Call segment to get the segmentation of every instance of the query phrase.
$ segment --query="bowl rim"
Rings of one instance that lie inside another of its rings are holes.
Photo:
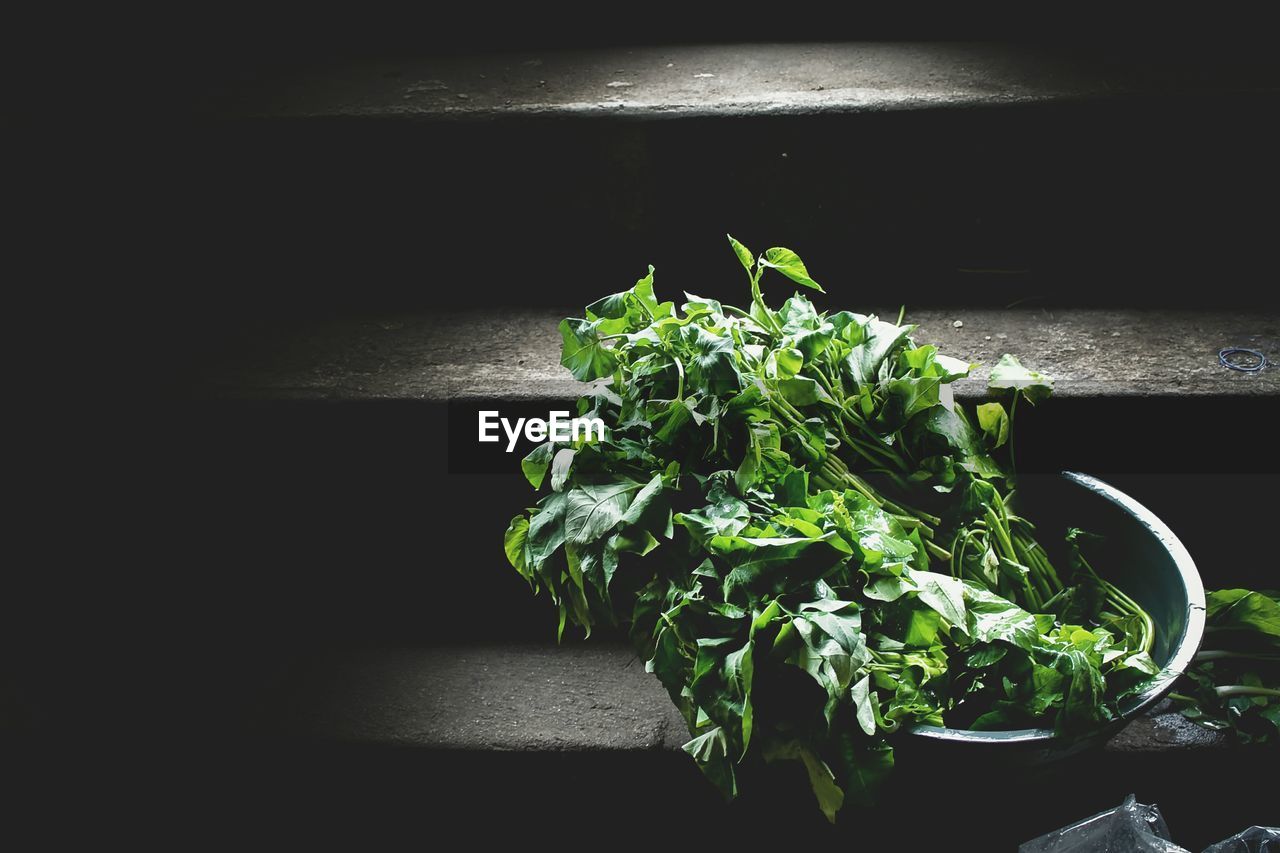
[[[1193,560],[1186,548],[1162,520],[1136,500],[1112,486],[1094,477],[1073,471],[1062,471],[1062,477],[1112,502],[1140,521],[1150,533],[1157,538],[1172,557],[1187,595],[1187,615],[1183,631],[1168,662],[1145,690],[1126,701],[1117,719],[1111,725],[1131,719],[1160,701],[1183,673],[1199,649],[1205,628],[1206,602],[1204,586]],[[1038,728],[1011,730],[979,731],[917,724],[906,731],[910,734],[951,742],[996,743],[1042,743],[1059,740],[1052,729]]]

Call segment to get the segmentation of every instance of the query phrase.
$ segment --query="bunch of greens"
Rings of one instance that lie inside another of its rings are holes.
[[[1159,670],[1149,655],[1154,636],[1150,619],[1134,601],[1095,572],[1081,550],[1086,537],[1073,535],[1069,571],[1059,572],[1016,507],[1012,478],[995,455],[1012,457],[1012,427],[1019,399],[1033,405],[1048,397],[1053,383],[1007,355],[992,369],[989,386],[999,398],[969,412],[953,401],[947,385],[976,367],[912,340],[913,327],[847,311],[824,313],[798,293],[773,310],[762,298],[761,277],[770,268],[806,289],[822,291],[794,251],[775,247],[756,257],[730,236],[730,244],[747,273],[752,299],[746,310],[687,293],[679,309],[654,293],[653,269],[632,288],[587,305],[584,317],[562,322],[563,365],[591,388],[578,404],[579,416],[601,418],[609,427],[604,441],[541,444],[521,462],[527,479],[546,496],[509,524],[504,547],[513,567],[558,607],[561,635],[566,624],[622,626],[685,717],[692,737],[685,749],[726,796],[735,795],[742,772],[762,761],[796,760],[805,768],[821,808],[831,820],[846,801],[868,802],[894,763],[888,735],[914,723],[994,729],[1049,726],[1067,734],[1088,731],[1114,718],[1117,704]]]
[[[1241,742],[1280,742],[1280,593],[1225,588],[1207,595],[1206,646],[1196,656],[1179,689],[1189,691],[1169,694],[1185,716],[1211,729],[1233,731]]]

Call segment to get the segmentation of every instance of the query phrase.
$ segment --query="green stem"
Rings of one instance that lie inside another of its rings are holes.
[[[1027,566],[1030,571],[1030,575],[1042,597],[1042,601],[1052,597],[1055,591],[1049,584],[1047,579],[1036,562],[1033,555],[1017,537],[1013,537],[1011,541],[1020,563]]]
[[[1280,689],[1269,688],[1249,685],[1228,685],[1215,688],[1215,694],[1221,698],[1237,696],[1260,696],[1280,698]]]
[[[986,514],[987,525],[990,531],[994,536],[996,548],[1009,562],[1020,564],[1008,532],[1002,523],[995,509],[988,508]],[[1037,586],[1033,586],[1034,572],[1020,576],[1022,590],[1026,597],[1026,602],[1032,610],[1039,610],[1043,603],[1038,593]]]
[[[1142,626],[1141,646],[1142,650],[1149,653],[1154,644],[1155,632],[1154,622],[1148,613],[1130,597],[1121,590],[1102,578],[1081,553],[1079,560],[1082,567],[1102,588],[1106,601],[1123,613],[1135,615],[1141,620]]]
[[[908,469],[900,458],[891,451],[876,443],[868,442],[853,438],[843,428],[843,424],[837,421],[841,428],[841,433],[848,446],[873,466],[878,466],[887,461],[905,473]],[[802,425],[805,419],[805,415],[783,398],[771,395],[770,400],[776,410],[784,414],[793,427]],[[852,424],[867,430],[865,423],[851,418],[845,418]],[[871,451],[879,454],[880,458],[870,456]],[[845,413],[842,407],[840,412]]]
[[[1016,460],[1014,444],[1015,439],[1014,422],[1018,400],[1020,395],[1015,388],[1013,400],[1010,407],[1009,420],[1009,435],[1010,473],[1015,476],[1017,472]]]
[[[867,435],[868,439],[860,439],[866,446],[883,455],[904,473],[910,470],[910,466],[895,453],[884,446],[881,442],[880,436],[874,432],[866,421],[850,412],[845,406],[841,406],[840,413],[840,420],[848,423]]]
[[[953,559],[951,565],[951,573],[953,577],[961,577],[963,570],[963,559],[969,543],[972,534],[968,530],[957,532],[953,538],[951,550],[953,555]]]
[[[812,371],[815,377],[815,381],[827,392],[838,405],[842,402],[843,396],[836,394],[829,380],[823,372],[815,365]]]
[[[945,563],[950,561],[952,557],[952,553],[943,549],[930,539],[921,539],[927,552],[935,558]]]
[[[782,330],[772,312],[765,304],[763,300],[759,282],[763,269],[757,261],[756,273],[748,272],[751,283],[751,289],[753,302],[757,307],[767,326],[774,334],[781,335]]]
[[[1195,662],[1205,662],[1223,659],[1239,659],[1265,661],[1280,661],[1280,655],[1240,652],[1225,650],[1201,650],[1194,658]]]

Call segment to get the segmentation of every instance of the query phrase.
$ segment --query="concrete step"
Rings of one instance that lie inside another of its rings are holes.
[[[71,803],[104,822],[141,800],[152,809],[146,832],[176,838],[289,843],[304,839],[369,850],[421,834],[488,839],[508,827],[540,837],[558,833],[629,842],[849,841],[850,834],[868,849],[932,849],[936,835],[997,851],[1117,804],[1129,793],[1161,806],[1178,839],[1196,849],[1253,823],[1277,822],[1269,776],[1274,750],[1225,748],[1176,718],[1159,714],[1133,723],[1105,747],[1057,764],[1011,768],[982,756],[948,757],[903,741],[892,786],[876,809],[850,809],[833,830],[814,808],[803,772],[783,766],[776,777],[754,778],[738,800],[726,806],[679,747],[683,736],[664,693],[625,647],[593,640],[555,646],[476,641],[447,645],[300,651],[248,691],[245,671],[273,654],[262,647],[239,663],[225,653],[239,638],[239,623],[225,621],[217,655],[205,660],[174,651],[175,665],[153,670],[145,683],[124,682],[120,665],[101,680],[66,681],[70,668],[52,676],[68,693],[49,726],[6,748],[6,771],[15,782],[12,804],[20,814],[50,822]],[[85,714],[89,693],[109,698],[99,713]],[[138,654],[111,659],[137,666]]]
[[[937,42],[867,42],[859,43],[759,43],[641,46],[587,50],[518,51],[501,53],[388,58],[305,67],[240,89],[216,104],[223,116],[296,119],[371,118],[402,120],[479,120],[537,117],[572,118],[616,114],[645,119],[787,115],[992,107],[1032,103],[1234,93],[1271,93],[1278,80],[1263,67],[1235,76],[1212,64],[1150,63],[1150,57],[1134,51],[1125,62],[1105,61],[1097,52],[1040,44]]]
[[[586,828],[633,825],[638,836],[685,834],[693,838],[830,834],[812,805],[802,773],[778,772],[778,778],[752,778],[738,802],[723,805],[679,749],[686,735],[664,692],[627,647],[589,641],[553,647],[482,643],[420,648],[370,649],[313,656],[294,670],[265,707],[263,741],[292,764],[306,789],[328,799],[353,794],[363,801],[403,801],[408,791],[436,791],[420,808],[432,821],[455,826],[479,820],[497,799],[511,820],[521,821],[570,809],[574,824]],[[1174,714],[1160,711],[1135,721],[1101,748],[1058,764],[1014,767],[986,756],[953,754],[900,737],[895,778],[877,808],[844,814],[842,826],[856,826],[862,842],[886,850],[918,812],[922,777],[964,778],[966,784],[935,784],[930,819],[954,840],[984,840],[998,850],[1102,808],[1131,792],[1161,805],[1185,838],[1223,836],[1275,814],[1256,780],[1274,756],[1269,749],[1237,749]],[[973,820],[975,812],[999,801],[999,820]],[[1193,780],[1212,778],[1224,784],[1198,784]],[[922,849],[915,841],[899,849]]]
[[[1280,170],[1269,150],[1280,72],[1264,62],[1246,69],[1185,54],[1179,63],[1050,48],[982,44],[794,43],[619,48],[330,63],[252,80],[202,114],[167,129],[145,168],[158,171],[156,207],[169,212],[152,242],[157,262],[218,297],[207,302],[255,312],[322,305],[364,309],[585,304],[608,282],[633,280],[647,262],[697,281],[735,281],[721,235],[730,231],[751,246],[789,245],[815,270],[873,293],[897,289],[913,304],[1002,306],[1026,298],[1057,305],[1251,305],[1276,299],[1256,282],[1277,223],[1268,200],[1280,192]]]
[[[275,709],[280,715],[266,722],[291,736],[365,745],[439,750],[522,751],[677,751],[689,738],[685,724],[660,684],[630,647],[608,641],[566,640],[562,645],[490,644],[363,649],[329,653],[304,662]],[[1133,722],[1104,746],[1109,751],[1136,753],[1225,748],[1228,736],[1201,728],[1165,708]]]
[[[526,310],[495,308],[487,311],[350,315],[299,324],[263,326],[200,368],[193,393],[222,399],[331,402],[489,400],[507,403],[561,401],[577,397],[582,388],[559,363],[561,342],[556,326],[563,317],[580,315],[580,309]],[[1258,313],[1241,311],[953,308],[909,310],[905,320],[919,325],[916,340],[936,344],[942,352],[990,367],[1007,351],[1055,377],[1055,396],[1069,398],[1266,397],[1280,393],[1280,374],[1273,367],[1253,374],[1226,369],[1217,355],[1224,347],[1245,347],[1280,357],[1280,312]],[[958,398],[973,399],[986,394],[984,370],[953,385]],[[815,298],[820,309],[857,304],[833,285],[829,295]],[[659,293],[700,290],[675,274],[671,283],[658,273]],[[779,302],[791,289],[778,285],[772,298]],[[896,316],[896,307],[880,316]]]

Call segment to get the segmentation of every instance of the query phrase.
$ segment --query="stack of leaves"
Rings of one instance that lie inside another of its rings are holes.
[[[1214,730],[1232,730],[1239,741],[1280,743],[1280,593],[1225,588],[1207,595],[1206,640],[1178,689],[1188,691],[1169,694],[1186,717]]]
[[[894,763],[888,735],[915,723],[999,729],[1045,726],[1073,734],[1114,720],[1118,704],[1159,670],[1149,655],[1155,633],[1146,613],[1090,567],[1073,536],[1070,571],[1059,573],[1016,508],[1011,477],[996,456],[1012,455],[1012,429],[1019,399],[1033,405],[1048,397],[1053,383],[1007,354],[992,371],[989,384],[997,399],[967,412],[946,387],[976,367],[912,340],[913,327],[847,311],[825,314],[799,293],[774,310],[762,299],[761,276],[771,268],[802,287],[822,291],[795,252],[777,247],[757,256],[729,238],[748,276],[752,300],[747,310],[686,293],[680,308],[655,296],[652,270],[632,288],[589,304],[583,317],[562,322],[563,366],[591,385],[577,412],[609,425],[604,441],[541,444],[521,464],[531,484],[547,494],[506,530],[505,549],[512,566],[557,606],[560,624],[623,626],[686,720],[692,737],[685,749],[727,797],[735,794],[745,766],[785,759],[801,762],[828,819],[846,802],[868,802]]]

